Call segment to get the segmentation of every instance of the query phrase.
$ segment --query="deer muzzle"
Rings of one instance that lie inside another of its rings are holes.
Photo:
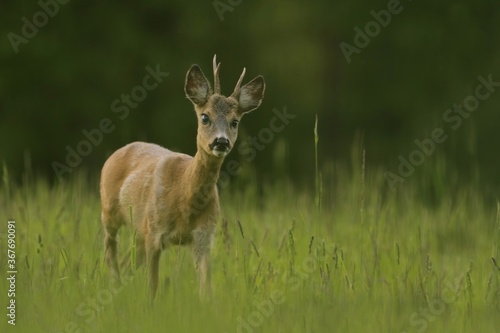
[[[230,143],[228,139],[223,137],[217,137],[210,145],[209,143],[209,147],[215,155],[221,157],[226,155],[229,151],[231,147],[230,148]]]

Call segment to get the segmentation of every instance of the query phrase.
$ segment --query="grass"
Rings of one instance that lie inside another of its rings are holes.
[[[500,320],[500,207],[486,203],[482,192],[470,185],[448,194],[434,205],[428,206],[417,182],[410,179],[393,191],[388,189],[381,170],[365,166],[364,151],[353,151],[353,162],[347,165],[327,163],[316,173],[316,192],[300,189],[287,182],[242,188],[237,179],[222,192],[222,215],[213,251],[213,299],[206,303],[199,301],[197,278],[188,248],[174,247],[163,253],[160,268],[160,291],[153,307],[149,301],[145,268],[126,273],[123,285],[110,283],[109,272],[104,262],[97,179],[75,175],[66,182],[52,186],[42,179],[26,178],[23,185],[11,184],[5,166],[0,194],[0,210],[16,220],[16,256],[18,271],[16,286],[17,315],[15,328],[8,325],[5,313],[0,324],[0,331],[39,332],[381,332],[497,332]],[[132,247],[133,231],[121,229],[120,254]],[[0,266],[6,268],[6,220],[0,232],[1,247]],[[7,280],[0,279],[2,304],[7,304]],[[317,183],[321,171],[321,184]]]

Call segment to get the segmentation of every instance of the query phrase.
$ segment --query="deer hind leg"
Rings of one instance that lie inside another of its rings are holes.
[[[104,235],[105,255],[105,259],[107,264],[111,271],[112,275],[116,280],[120,281],[120,273],[117,258],[117,236],[119,227],[113,226],[108,216],[103,212],[101,216],[102,221],[104,228]]]
[[[211,296],[212,291],[211,282],[211,275],[209,257],[215,231],[215,226],[206,226],[193,230],[193,254],[195,267],[199,272],[200,287],[199,292],[200,298],[204,299]]]

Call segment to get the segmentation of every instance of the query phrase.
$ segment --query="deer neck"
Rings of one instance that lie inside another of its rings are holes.
[[[199,147],[197,152],[191,161],[186,171],[187,178],[190,185],[190,191],[193,195],[197,195],[200,193],[208,194],[207,191],[215,187],[218,180],[223,158],[217,157],[209,154]]]

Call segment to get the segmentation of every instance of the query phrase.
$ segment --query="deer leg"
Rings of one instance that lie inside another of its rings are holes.
[[[139,235],[136,235],[136,269],[137,269],[144,263],[146,259],[146,255],[145,242],[144,237]]]
[[[145,245],[144,237],[142,236],[136,235],[135,242],[135,269],[137,269],[144,263],[146,258]],[[127,269],[131,268],[132,249],[129,249],[126,254],[122,259],[120,263],[120,267],[122,272]]]
[[[105,238],[104,236],[105,250],[105,259],[107,264],[111,270],[113,278],[120,282],[120,275],[118,263],[117,258],[117,238],[118,228],[111,226],[105,218],[103,213],[102,217],[104,228]]]
[[[146,258],[148,269],[148,274],[152,298],[153,299],[155,298],[158,287],[159,269],[159,261],[161,253],[161,247],[159,242],[155,241],[155,236],[149,233],[146,240]]]
[[[122,273],[130,268],[131,250],[129,249],[125,255],[121,260],[119,265]]]
[[[215,226],[213,227],[207,227],[196,229],[193,233],[194,246],[193,249],[193,255],[196,269],[198,269],[199,273],[199,278],[200,286],[199,293],[201,300],[211,296],[211,275],[209,257],[215,230]]]

